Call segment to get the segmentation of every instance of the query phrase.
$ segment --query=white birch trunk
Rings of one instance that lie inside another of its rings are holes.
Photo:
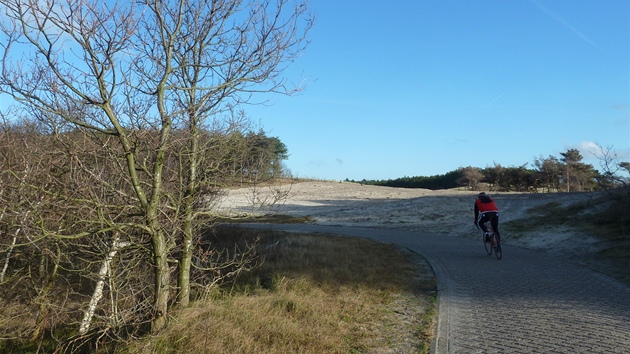
[[[103,291],[106,279],[109,272],[111,262],[120,249],[128,244],[127,242],[120,242],[120,237],[119,233],[116,233],[113,240],[108,254],[104,260],[98,274],[98,280],[89,304],[84,314],[84,317],[79,328],[79,334],[85,334],[89,330],[91,321],[93,317],[99,302],[103,295]]]
[[[5,278],[6,271],[7,271],[11,256],[17,240],[18,235],[21,229],[22,228],[18,228],[14,234],[10,248],[8,250],[4,264],[2,271],[0,275],[0,283],[3,283]]]
[[[14,234],[11,245],[8,250],[7,253],[3,267],[2,273],[0,275],[0,283],[3,283],[6,275],[6,271],[8,270],[8,264],[9,266],[11,256],[16,244],[18,235],[22,228],[18,227]],[[31,211],[27,211],[21,223],[25,223]],[[4,216],[4,212],[3,210],[1,217],[0,215],[1,220]]]

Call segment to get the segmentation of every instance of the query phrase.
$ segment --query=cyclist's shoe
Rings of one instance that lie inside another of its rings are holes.
[[[487,232],[485,232],[484,235],[484,242],[486,243],[490,242],[490,234]]]

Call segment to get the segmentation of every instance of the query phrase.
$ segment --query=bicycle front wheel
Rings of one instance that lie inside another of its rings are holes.
[[[490,242],[485,242],[485,235],[484,238],[484,246],[488,255],[491,255],[493,250],[492,243]]]
[[[497,237],[495,233],[492,237],[493,239],[492,244],[496,245],[494,247],[494,249],[496,258],[500,260],[501,258],[502,260],[502,251],[501,246]]]

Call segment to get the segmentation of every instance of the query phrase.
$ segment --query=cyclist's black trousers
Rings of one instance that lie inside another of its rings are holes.
[[[483,213],[480,213],[479,216],[477,223],[478,225],[482,230],[482,231],[487,232],[487,229],[485,225],[486,222],[490,221],[493,229],[496,234],[500,236],[498,224],[499,224],[499,216],[497,212],[487,212]]]

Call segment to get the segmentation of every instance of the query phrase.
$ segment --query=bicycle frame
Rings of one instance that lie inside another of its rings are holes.
[[[484,246],[489,256],[494,251],[495,255],[497,259],[502,259],[502,250],[498,239],[496,234],[493,229],[489,220],[485,225],[490,238],[490,242],[485,242],[485,234],[484,237]]]

